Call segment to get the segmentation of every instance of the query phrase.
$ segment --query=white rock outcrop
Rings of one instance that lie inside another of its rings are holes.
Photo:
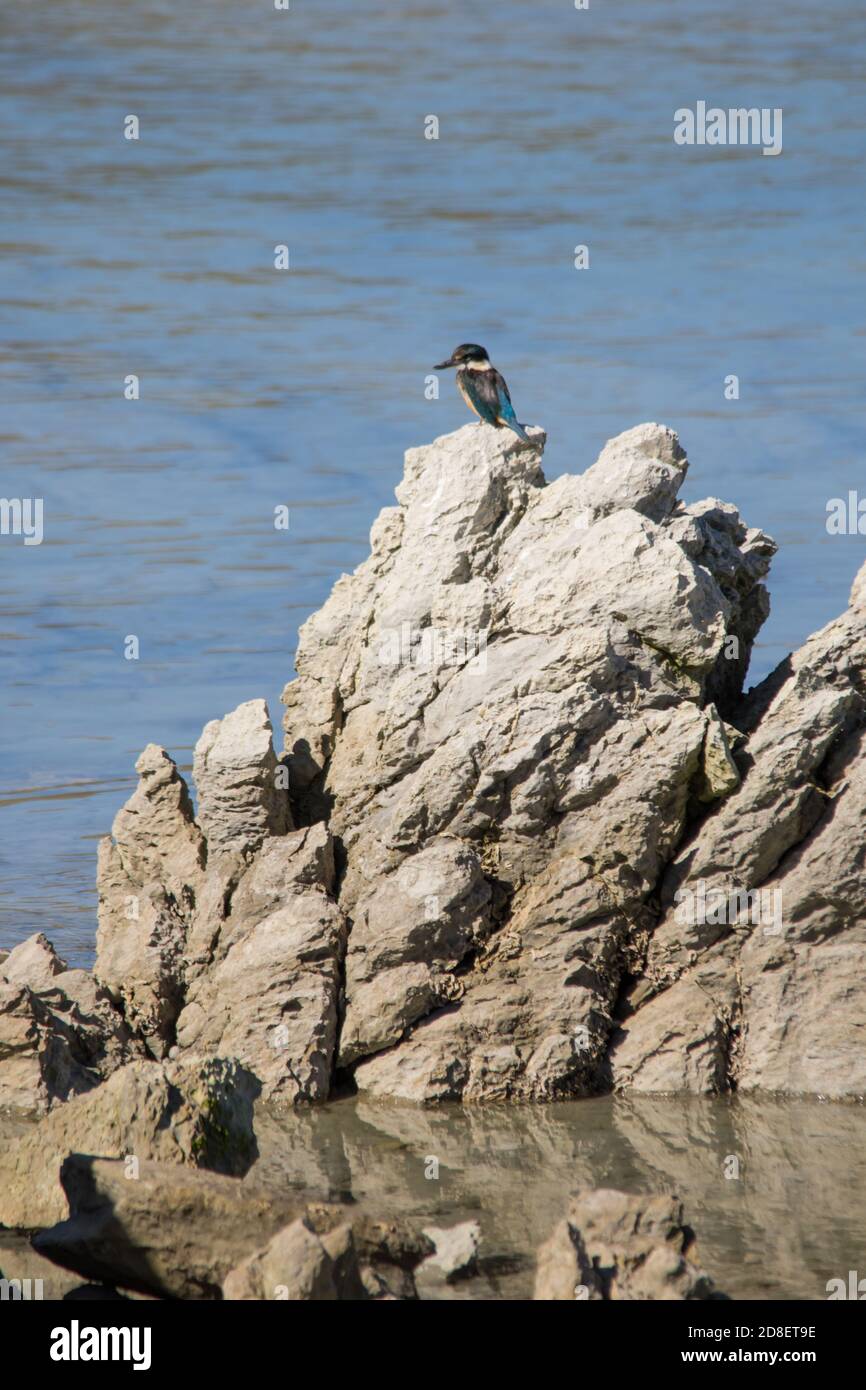
[[[255,699],[205,728],[193,759],[198,809],[173,759],[153,744],[139,758],[140,783],[100,848],[98,950],[93,976],[64,970],[45,941],[25,943],[0,964],[0,1101],[46,1108],[96,1084],[133,1057],[231,1056],[257,1077],[265,1099],[319,1101],[347,1080],[369,1095],[422,1101],[542,1100],[607,1091],[778,1090],[850,1097],[866,1090],[866,867],[860,830],[866,799],[866,578],[857,576],[849,608],[745,698],[741,692],[752,644],[770,606],[764,582],[775,544],[717,497],[685,506],[677,497],[689,466],[674,432],[648,423],[612,439],[589,470],[545,483],[537,428],[528,447],[510,433],[472,425],[407,453],[404,479],[371,530],[371,554],[301,629],[295,678],[284,690],[286,752],[275,753],[265,702]]]
[[[109,993],[85,970],[69,968],[41,932],[18,944],[0,963],[0,1108],[42,1114],[72,1097],[89,1091],[127,1062],[146,1054],[142,1043],[133,1034]]]
[[[734,509],[714,500],[684,509],[676,500],[688,464],[672,430],[647,424],[612,440],[587,473],[545,485],[538,450],[473,425],[408,454],[397,508],[385,509],[373,529],[371,558],[337,583],[327,604],[302,628],[296,679],[285,690],[287,746],[297,816],[326,820],[344,855],[339,905],[350,918],[340,1059],[363,1091],[420,1100],[529,1098],[585,1093],[606,1084],[607,1052],[622,987],[641,966],[654,921],[653,895],[696,807],[715,804],[739,785],[740,776],[715,699],[730,701],[768,598],[761,582],[775,546],[763,533],[745,528]]]

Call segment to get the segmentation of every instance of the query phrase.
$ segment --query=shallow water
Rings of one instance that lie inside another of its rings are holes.
[[[416,1229],[477,1221],[481,1230],[477,1273],[448,1286],[426,1277],[418,1283],[422,1297],[484,1300],[532,1297],[537,1250],[567,1211],[569,1194],[585,1187],[613,1187],[633,1193],[676,1194],[697,1240],[689,1257],[709,1274],[718,1290],[737,1300],[824,1300],[829,1280],[866,1272],[866,1106],[764,1097],[638,1097],[599,1098],[541,1106],[419,1107],[355,1097],[291,1111],[257,1107],[255,1126],[259,1156],[248,1176],[316,1199],[359,1203],[372,1217],[408,1218]],[[36,1269],[25,1238],[0,1230],[0,1260],[8,1277],[46,1277],[49,1297],[59,1297],[77,1281],[69,1274],[53,1281],[44,1264]],[[0,1146],[28,1128],[30,1122],[0,1114]]]
[[[438,401],[424,400],[424,374],[461,338],[485,341],[508,376],[520,416],[549,428],[548,476],[588,465],[607,437],[646,418],[676,426],[693,461],[684,495],[729,497],[782,543],[772,582],[773,610],[752,668],[757,677],[841,608],[863,553],[862,537],[827,537],[824,504],[863,479],[862,177],[866,12],[850,3],[758,5],[639,0],[577,12],[562,0],[489,5],[320,0],[282,13],[232,0],[180,6],[170,0],[65,0],[64,5],[8,5],[0,18],[2,173],[0,398],[4,496],[44,498],[45,543],[0,536],[0,947],[44,929],[75,965],[93,958],[95,842],[132,786],[132,761],[151,738],[185,762],[204,722],[259,694],[276,703],[291,669],[298,625],[366,553],[369,524],[400,478],[402,449],[462,424],[465,412],[448,380]],[[754,149],[675,148],[672,111],[697,101],[784,107],[784,154],[769,160]],[[726,403],[721,379],[739,373],[742,399]],[[126,374],[140,375],[141,400],[122,399]],[[290,246],[291,270],[273,270],[275,244]],[[575,244],[590,245],[590,270],[572,268]],[[121,138],[127,113],[141,119],[139,142]],[[276,505],[291,506],[290,532],[272,527]],[[439,115],[440,140],[423,139],[424,116]],[[123,659],[126,635],[139,637],[140,660]]]
[[[534,1107],[420,1108],[357,1099],[337,1102],[310,1112],[259,1115],[260,1175],[334,1198],[354,1198],[381,1214],[410,1216],[428,1224],[449,1226],[468,1219],[481,1223],[480,1277],[452,1285],[447,1296],[471,1298],[520,1298],[532,1295],[535,1252],[566,1212],[569,1193],[583,1186],[616,1187],[632,1192],[675,1193],[683,1200],[685,1217],[697,1235],[698,1260],[720,1290],[737,1299],[825,1299],[827,1280],[866,1270],[866,1107],[804,1100],[614,1097]],[[427,1178],[431,1158],[439,1159],[438,1178]]]

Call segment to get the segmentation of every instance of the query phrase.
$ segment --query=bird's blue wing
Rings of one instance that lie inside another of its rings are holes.
[[[489,374],[494,378],[493,389],[495,390],[498,404],[497,422],[505,425],[510,428],[522,439],[528,441],[528,437],[523,427],[517,420],[505,380],[498,371],[492,368]]]
[[[492,369],[490,374],[493,379],[493,386],[495,391],[498,408],[498,419],[510,425],[516,421],[516,417],[506,382],[498,371]]]
[[[498,391],[492,378],[499,375],[493,371],[483,371],[466,370],[458,373],[458,386],[467,402],[481,420],[494,426],[498,425],[501,408]]]

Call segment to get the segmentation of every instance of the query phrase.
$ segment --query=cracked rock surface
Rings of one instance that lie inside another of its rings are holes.
[[[93,973],[66,970],[43,937],[23,943],[0,964],[0,1103],[44,1111],[97,1085],[135,1059],[233,1058],[256,1077],[266,1100],[322,1101],[347,1081],[369,1096],[424,1101],[548,1100],[607,1091],[778,1090],[850,1097],[866,1090],[864,802],[866,795],[866,578],[857,576],[849,608],[745,697],[742,689],[752,644],[770,608],[765,581],[775,543],[717,497],[685,505],[677,499],[689,464],[673,430],[645,423],[611,440],[588,470],[547,483],[541,466],[544,432],[533,428],[531,448],[507,432],[472,425],[408,452],[395,506],[385,508],[371,530],[371,554],[301,629],[295,677],[285,689],[285,752],[275,750],[265,701],[251,700],[205,728],[193,757],[196,801],[169,753],[151,743],[138,760],[139,785],[100,847],[97,957]]]
[[[653,895],[697,808],[714,807],[741,783],[726,720],[768,599],[762,581],[775,547],[768,537],[743,525],[735,509],[714,499],[685,508],[676,501],[688,462],[671,429],[645,424],[610,441],[591,469],[546,485],[540,464],[541,431],[533,432],[534,449],[473,425],[409,453],[396,507],[384,510],[372,531],[370,559],[338,583],[326,605],[302,628],[295,679],[284,692],[286,745],[298,817],[326,820],[343,854],[340,905],[349,918],[340,1060],[363,1092],[423,1101],[555,1098],[609,1085],[609,1045],[623,988],[642,968],[657,913]]]

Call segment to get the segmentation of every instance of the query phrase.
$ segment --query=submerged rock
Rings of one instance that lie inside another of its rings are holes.
[[[20,1232],[0,1230],[0,1278],[9,1281],[9,1297],[30,1300],[58,1301],[67,1298],[80,1284],[80,1279],[37,1253],[33,1248],[28,1237]]]
[[[229,1271],[299,1212],[302,1204],[292,1195],[250,1185],[230,1176],[168,1163],[143,1161],[135,1181],[129,1179],[124,1162],[73,1154],[62,1163],[61,1182],[69,1204],[69,1218],[35,1236],[33,1246],[50,1260],[90,1280],[157,1295],[179,1298],[220,1298],[222,1283]]]
[[[418,1295],[412,1274],[433,1248],[429,1239],[403,1222],[382,1221],[351,1207],[309,1203],[303,1216],[277,1233],[264,1248],[255,1252],[229,1273],[223,1284],[223,1297],[230,1300],[259,1300],[266,1299],[311,1301],[414,1300]]]
[[[299,1219],[275,1235],[266,1247],[250,1256],[227,1275],[223,1284],[223,1297],[228,1300],[336,1301],[342,1299],[363,1299],[365,1295],[353,1242],[351,1225],[345,1224],[321,1238]]]
[[[434,1248],[427,1238],[400,1221],[383,1221],[350,1205],[318,1201],[308,1194],[259,1182],[253,1173],[245,1180],[165,1162],[142,1161],[133,1181],[124,1163],[72,1153],[62,1165],[61,1182],[68,1201],[69,1218],[34,1237],[34,1248],[56,1264],[90,1280],[143,1294],[190,1299],[345,1300],[416,1298],[412,1271]]]
[[[682,1205],[675,1196],[636,1196],[611,1189],[592,1189],[579,1192],[571,1201],[567,1215],[539,1251],[534,1299],[547,1301],[702,1300],[718,1297],[708,1276],[695,1265],[694,1233],[683,1223]]]

